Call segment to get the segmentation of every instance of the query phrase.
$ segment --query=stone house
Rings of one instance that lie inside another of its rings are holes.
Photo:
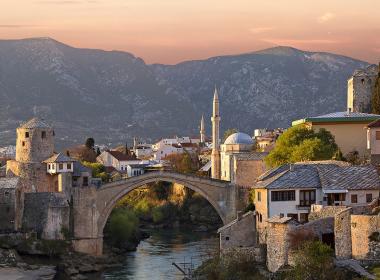
[[[321,162],[312,162],[291,164],[287,164],[271,170],[259,177],[258,181],[254,186],[254,202],[256,209],[256,220],[260,242],[266,243],[267,227],[267,221],[274,216],[285,217],[290,217],[297,221],[303,223],[307,222],[312,204],[354,207],[359,212],[367,206],[371,202],[378,199],[380,188],[380,180],[376,168],[370,165],[364,166],[351,166],[346,163],[335,161],[323,161]]]
[[[244,214],[238,213],[238,218],[231,222],[218,229],[218,233],[220,238],[220,250],[225,251],[234,248],[251,247],[256,245],[256,221],[254,212],[250,211]]]
[[[117,170],[123,172],[127,171],[127,166],[130,164],[144,164],[147,162],[137,159],[135,155],[123,153],[119,151],[113,150],[105,150],[97,157],[97,161],[107,167],[113,167]]]

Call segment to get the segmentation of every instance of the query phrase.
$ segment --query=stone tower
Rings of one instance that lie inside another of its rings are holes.
[[[16,161],[23,163],[40,163],[51,156],[54,151],[54,130],[47,124],[43,121],[37,118],[33,118],[16,129],[17,136],[16,145]]]
[[[212,161],[211,168],[211,177],[215,179],[220,179],[220,168],[221,164],[220,159],[220,150],[219,135],[220,121],[221,119],[219,113],[219,103],[218,92],[216,88],[215,87],[213,102],[213,114],[211,118],[212,124],[212,144],[211,163]]]
[[[18,127],[16,131],[17,136],[16,143],[16,155],[15,160],[11,160],[7,162],[7,176],[16,176],[20,178],[23,192],[46,192],[51,191],[54,187],[54,183],[51,178],[47,175],[46,165],[43,161],[52,156],[54,152],[54,132],[53,128],[38,118],[34,118]]]
[[[347,83],[347,110],[350,112],[356,112],[371,113],[371,100],[372,92],[374,88],[376,78],[378,74],[378,65],[369,65],[366,69],[362,69],[356,70],[350,78]]]
[[[205,129],[204,116],[202,115],[200,127],[200,143],[205,143]]]

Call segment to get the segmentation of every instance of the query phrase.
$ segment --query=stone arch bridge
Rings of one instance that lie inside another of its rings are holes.
[[[241,195],[238,187],[227,181],[217,180],[209,178],[164,171],[157,171],[153,172],[148,172],[142,175],[102,185],[99,189],[94,187],[84,188],[73,188],[72,222],[73,226],[73,244],[76,251],[94,255],[101,255],[103,250],[103,230],[108,218],[119,199],[120,199],[131,191],[146,184],[158,181],[162,181],[176,183],[180,184],[200,194],[212,205],[219,215],[224,224],[225,224],[235,219],[237,211],[242,208]]]

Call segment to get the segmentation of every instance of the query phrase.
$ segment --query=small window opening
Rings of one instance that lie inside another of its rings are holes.
[[[229,236],[226,236],[225,239],[226,240],[228,241],[230,239]]]
[[[42,139],[46,138],[46,131],[42,131],[41,138],[42,136]]]
[[[25,132],[25,138],[29,138],[29,132]]]
[[[25,146],[25,141],[22,141],[22,146]]]

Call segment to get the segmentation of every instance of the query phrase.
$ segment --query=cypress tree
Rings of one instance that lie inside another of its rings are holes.
[[[379,70],[378,75],[375,81],[375,85],[372,94],[372,98],[371,103],[372,113],[376,114],[380,114],[380,62],[379,64]]]

